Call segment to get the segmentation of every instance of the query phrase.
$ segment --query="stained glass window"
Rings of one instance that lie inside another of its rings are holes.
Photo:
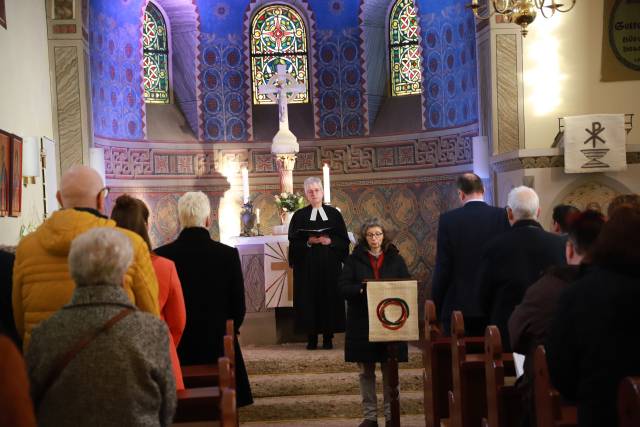
[[[421,93],[422,80],[421,71],[421,58],[419,42],[419,30],[416,10],[413,0],[397,0],[391,11],[389,26],[391,85],[392,96],[398,96],[416,94]]]
[[[169,103],[170,98],[169,96],[168,49],[168,39],[166,23],[159,9],[150,1],[146,7],[143,26],[143,57],[145,102],[150,103]]]
[[[305,25],[300,15],[292,8],[282,5],[270,5],[259,10],[252,21],[251,32],[251,53],[253,100],[255,104],[270,104],[275,103],[258,91],[259,86],[268,82],[271,76],[277,72],[277,65],[282,64],[286,66],[286,71],[307,88],[304,92],[296,94],[294,98],[290,103],[305,103],[309,101],[308,86],[307,42]]]

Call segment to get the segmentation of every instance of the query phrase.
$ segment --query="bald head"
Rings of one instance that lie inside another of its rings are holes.
[[[105,187],[101,177],[96,170],[87,166],[74,166],[65,172],[62,176],[57,198],[63,208],[73,208],[77,207],[92,208],[102,211],[104,203],[103,197],[99,193]]]

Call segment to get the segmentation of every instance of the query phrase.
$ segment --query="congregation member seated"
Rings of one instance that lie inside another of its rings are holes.
[[[640,208],[619,207],[603,227],[590,253],[590,267],[588,272],[561,294],[550,328],[546,344],[546,352],[551,381],[564,398],[576,402],[578,409],[578,423],[580,427],[618,426],[616,404],[618,385],[624,376],[636,376],[640,374],[640,340],[638,336],[640,291],[640,250]]]
[[[565,265],[565,243],[562,237],[545,231],[537,220],[540,213],[538,196],[534,190],[525,186],[513,188],[508,195],[507,215],[512,228],[491,240],[485,247],[481,259],[478,277],[478,287],[480,304],[491,325],[497,325],[501,334],[504,352],[511,351],[507,322],[515,306],[520,303],[528,287],[541,277],[545,269],[552,265]]]
[[[553,207],[552,218],[552,231],[554,234],[565,235],[567,234],[569,218],[574,215],[581,211],[572,205],[561,204]]]
[[[12,299],[16,328],[26,350],[32,329],[40,322],[46,319],[70,300],[75,286],[69,275],[67,259],[71,242],[77,236],[92,228],[99,227],[116,227],[116,223],[103,215],[105,199],[108,193],[100,175],[92,168],[84,166],[74,166],[63,174],[56,197],[62,208],[50,216],[37,230],[23,238],[17,246],[13,278]],[[158,316],[158,286],[151,262],[148,249],[141,237],[129,230],[119,229],[130,239],[133,249],[133,261],[125,276],[124,288],[130,300],[140,309]]]
[[[514,309],[508,324],[512,351],[526,355],[524,366],[524,374],[517,383],[523,398],[523,426],[535,426],[535,411],[533,406],[534,354],[537,346],[544,344],[550,323],[556,308],[559,296],[569,285],[573,281],[587,270],[589,262],[587,255],[600,232],[605,220],[604,216],[598,211],[588,210],[582,213],[575,214],[567,220],[566,266],[555,266],[548,269],[546,274],[539,280],[528,288],[521,303]]]
[[[345,362],[358,362],[364,420],[359,427],[377,427],[377,405],[375,365],[380,362],[383,381],[384,413],[387,425],[391,419],[391,401],[389,381],[388,343],[369,343],[369,333],[368,310],[365,279],[395,279],[410,278],[406,264],[396,247],[391,242],[381,222],[375,219],[365,221],[361,228],[358,245],[354,249],[352,254],[346,259],[339,281],[340,291],[347,301],[347,309],[345,347]],[[398,343],[398,362],[408,361],[407,343]]]
[[[133,252],[129,237],[113,227],[100,227],[91,229],[75,238],[71,243],[68,256],[69,272],[76,285],[71,301],[35,328],[26,355],[32,395],[39,427],[90,426],[170,426],[175,409],[176,397],[174,377],[171,370],[167,325],[156,317],[141,311],[132,304],[122,286],[125,274],[132,261]]]
[[[172,260],[175,264],[182,287],[187,316],[187,320],[183,335],[177,350],[182,365],[214,364],[224,353],[223,338],[225,334],[227,318],[234,320],[235,334],[239,333],[246,312],[243,275],[238,250],[211,239],[208,228],[211,224],[211,209],[208,197],[203,192],[187,192],[178,200],[178,213],[182,231],[175,241],[155,250],[155,254]],[[237,338],[234,343],[237,396],[237,406],[245,406],[253,403],[250,384]]]
[[[142,237],[151,252],[151,260],[158,280],[159,292],[158,298],[161,317],[168,326],[170,333],[170,352],[177,390],[185,389],[180,364],[177,352],[177,348],[186,324],[186,313],[182,289],[174,263],[169,259],[158,256],[151,250],[152,246],[148,232],[149,209],[143,201],[125,194],[117,198],[111,216],[118,226],[135,232]]]

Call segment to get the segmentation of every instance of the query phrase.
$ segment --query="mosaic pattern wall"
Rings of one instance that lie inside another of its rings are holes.
[[[246,141],[252,138],[250,61],[246,43],[251,13],[268,2],[261,0],[195,0],[195,10],[200,11],[198,18],[198,46],[185,53],[198,57],[198,99],[200,103],[199,120],[195,120],[192,109],[186,112],[190,124],[202,126],[197,132],[205,141]],[[307,21],[307,30],[310,36],[309,51],[310,94],[314,107],[315,130],[318,137],[341,137],[367,135],[369,128],[365,87],[367,76],[364,70],[362,33],[360,15],[361,2],[353,0],[298,0],[295,4]],[[95,135],[109,138],[133,140],[144,138],[144,110],[142,80],[141,37],[144,0],[91,0],[90,39],[93,107]],[[477,100],[475,33],[474,21],[463,0],[415,0],[421,24],[424,101],[423,110],[426,129],[442,129],[477,122]],[[387,74],[375,78],[388,79]]]
[[[204,139],[208,141],[233,141],[248,140],[248,129],[245,98],[246,85],[242,51],[243,47],[240,35],[231,34],[224,36],[208,33],[200,35],[200,41],[202,56],[200,60],[201,76],[200,88],[202,99],[202,120],[204,128]]]
[[[393,241],[397,245],[411,272],[421,283],[422,298],[430,286],[431,277],[435,261],[437,226],[440,213],[458,206],[459,202],[455,190],[455,177],[446,176],[442,177],[405,179],[351,183],[342,183],[332,188],[332,205],[340,208],[349,230],[356,233],[365,218],[378,217],[394,236]],[[132,190],[127,193],[145,200],[152,214],[149,234],[155,247],[174,240],[180,232],[177,213],[177,201],[182,192],[145,192]],[[273,197],[274,191],[257,192],[254,203],[260,209],[263,234],[271,234],[272,227],[280,223]],[[211,236],[218,240],[219,232],[217,209],[222,193],[206,192],[213,206]],[[114,193],[109,196],[114,201],[121,193]]]
[[[179,222],[177,205],[179,197],[184,193],[183,191],[177,192],[147,192],[140,189],[133,189],[125,193],[144,201],[150,209],[149,234],[153,247],[161,246],[174,240],[177,238],[181,230]],[[212,207],[210,235],[214,240],[219,240],[219,235],[218,212],[216,208],[223,193],[205,191],[210,201]],[[109,194],[107,202],[106,211],[110,213],[115,199],[126,192],[116,191]]]
[[[437,129],[453,127],[476,122],[478,118],[477,94],[475,24],[473,16],[464,6],[465,2],[454,0],[443,0],[438,2],[419,0],[420,21],[422,30],[423,66],[424,70],[423,85],[425,95],[423,101],[424,122],[426,129]]]
[[[93,117],[94,133],[99,136],[128,139],[144,139],[143,122],[144,108],[141,65],[142,58],[141,41],[142,1],[119,0],[107,2],[98,0],[92,0],[90,4],[90,32],[89,36],[91,71],[91,91],[93,103]]]

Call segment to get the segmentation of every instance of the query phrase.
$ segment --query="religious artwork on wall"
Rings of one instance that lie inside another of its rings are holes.
[[[0,26],[4,27],[5,29],[7,28],[6,15],[6,11],[5,0],[0,0]]]
[[[305,24],[301,17],[293,8],[282,5],[270,5],[260,10],[253,19],[251,29],[251,58],[253,93],[253,103],[258,104],[272,104],[276,102],[260,92],[258,88],[267,83],[272,76],[277,73],[277,65],[285,65],[287,73],[293,76],[306,90],[296,95],[289,103],[305,103],[309,101],[308,88],[307,39]]]
[[[636,80],[640,79],[640,38],[638,34],[638,27],[640,23],[640,2],[636,1],[604,0],[604,16],[601,69],[601,81]]]
[[[412,0],[397,0],[391,11],[389,29],[391,80],[391,88],[393,96],[420,94],[422,85],[420,38],[416,9]]]
[[[11,135],[1,130],[0,131],[0,216],[4,216],[8,215],[9,209],[10,179],[11,148]]]
[[[169,76],[168,41],[167,26],[160,10],[151,2],[149,2],[145,11],[143,27],[143,46],[144,58],[143,56],[145,102],[150,103],[169,103],[170,99],[169,92]]]
[[[19,136],[12,135],[11,148],[11,185],[9,215],[15,217],[19,216],[21,212],[22,192],[22,140]]]

